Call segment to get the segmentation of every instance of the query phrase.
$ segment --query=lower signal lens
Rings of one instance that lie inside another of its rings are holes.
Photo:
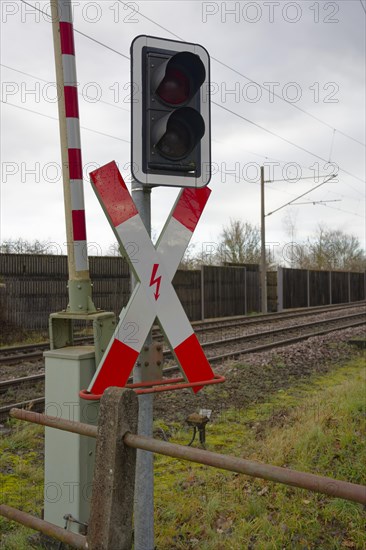
[[[165,157],[172,160],[178,160],[184,158],[189,153],[192,148],[192,142],[189,130],[186,126],[178,122],[173,122],[169,127],[166,132],[157,145],[159,152]]]
[[[183,107],[178,109],[170,115],[164,124],[160,139],[156,141],[156,148],[161,155],[169,160],[176,161],[182,160],[188,156],[205,133],[205,126],[201,115],[192,108]]]

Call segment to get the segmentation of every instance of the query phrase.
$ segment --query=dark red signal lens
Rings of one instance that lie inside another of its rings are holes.
[[[156,91],[157,95],[166,103],[172,105],[183,105],[190,97],[190,81],[186,74],[178,69],[173,67],[168,67],[165,76]]]

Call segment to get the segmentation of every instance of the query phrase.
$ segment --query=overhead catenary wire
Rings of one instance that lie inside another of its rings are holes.
[[[332,175],[319,184],[313,187],[309,190],[304,193],[303,193],[294,199],[279,207],[265,215],[265,217],[267,217],[290,205],[296,201],[297,200],[305,196],[316,189],[324,185],[329,182],[329,181],[335,177],[335,175]]]
[[[228,108],[213,101],[212,103],[230,113],[270,134],[295,147],[325,162],[329,162],[327,160],[320,156],[272,131]],[[130,57],[122,53],[93,38],[75,29],[74,31],[89,39],[127,59]],[[139,15],[140,15],[154,24],[165,30],[180,40],[183,40],[183,38],[143,14],[139,11]],[[362,179],[348,171],[340,167],[339,170],[348,175],[364,183],[366,183]],[[51,17],[47,13],[24,0],[20,0],[24,3],[42,13],[48,17]],[[238,71],[227,65],[228,68],[255,83],[255,82]],[[351,188],[362,196],[364,195],[357,189],[352,186],[348,183],[345,184]],[[129,5],[121,0],[117,0],[123,5],[133,10],[130,3]],[[298,107],[280,96],[279,97],[294,107]],[[222,62],[211,56],[214,60],[226,65]],[[357,141],[353,137],[346,135],[355,141]],[[333,126],[329,125],[325,124],[334,130]],[[336,130],[340,133],[345,133],[338,130]],[[366,145],[360,142],[359,141],[360,145]]]
[[[365,219],[365,216],[359,214],[355,212],[353,212],[336,207],[328,205],[329,204],[322,204],[322,206],[333,209],[334,210],[341,211],[339,212],[345,213]]]
[[[333,134],[332,136],[330,149],[329,158],[329,163],[331,163],[331,158],[333,150],[334,143],[335,139],[336,129],[333,130]]]
[[[1,63],[0,62],[0,66],[18,73],[40,81],[49,84],[50,80],[45,79],[39,76],[29,73],[8,65]],[[282,160],[244,149],[242,151],[258,157],[267,161],[273,161],[280,164],[285,165],[289,163],[289,161]],[[98,99],[98,102],[117,108],[126,112],[130,113],[130,109],[128,109],[100,99]],[[85,99],[90,99],[89,96],[85,95],[81,92],[78,93]],[[301,168],[308,169],[308,167],[303,166],[297,163]],[[216,140],[212,140],[215,142],[220,144],[221,142]]]
[[[80,31],[74,27],[74,32],[81,35],[90,40],[119,55],[128,60],[130,59],[130,57],[119,51],[103,43],[91,36],[87,34]],[[51,15],[36,6],[31,4],[25,0],[21,0],[21,2],[25,4],[46,16],[47,17],[51,20]]]
[[[314,119],[331,129],[334,130],[334,126],[330,124],[290,101],[261,84],[257,82],[250,77],[241,72],[219,59],[211,55],[211,59],[228,69],[264,90],[274,97],[276,97],[301,112]],[[185,39],[159,23],[144,14],[140,10],[136,13],[142,17],[170,34],[179,40],[184,41]],[[366,144],[362,142],[350,135],[338,129],[337,130],[338,132],[349,139],[364,147],[366,146]],[[119,3],[133,11],[137,11],[133,8],[133,3],[127,3],[122,0],[118,0]]]
[[[56,85],[56,81],[50,81],[38,76],[26,72],[2,63],[0,63],[0,66],[18,73],[40,81],[48,84],[53,83]],[[125,108],[98,98],[98,100],[92,102],[94,103],[98,102],[103,104],[108,105],[123,111],[130,113],[130,109]],[[87,100],[91,100],[90,96],[79,91],[78,93],[82,98]]]
[[[337,200],[319,201],[310,201],[298,203],[294,203],[290,205],[292,206],[307,205],[311,205],[318,206],[318,205],[326,207],[345,213],[365,219],[365,216],[363,216],[355,212],[351,212],[343,209],[327,205],[328,202],[341,202],[341,199],[335,199]]]
[[[293,203],[293,206],[306,205],[310,204],[312,205],[316,205],[320,204],[323,205],[329,202],[341,202],[341,199],[333,199],[331,200],[323,201],[325,200],[316,201],[311,201],[297,202]]]
[[[305,148],[280,135],[273,131],[266,128],[236,112],[214,101],[212,101],[213,104],[237,117],[271,135],[305,152],[318,159],[328,163],[328,160]],[[338,166],[339,171],[341,171],[354,178],[365,184],[365,181],[353,174],[349,172]],[[362,195],[360,191],[354,188],[349,184],[348,185],[355,191]]]
[[[324,177],[328,177],[330,175],[328,174],[326,175],[315,175],[306,177],[290,178],[286,178],[275,180],[265,180],[264,184],[265,183],[270,183],[285,182],[283,181],[290,182],[297,182],[301,180],[310,179],[315,180],[318,178]]]
[[[216,62],[227,68],[250,82],[257,85],[270,94],[314,119],[331,129],[334,130],[333,126],[278,94],[277,94],[249,77],[241,72],[215,57],[211,56],[212,59]],[[79,34],[105,48],[128,60],[131,58],[129,56],[113,48],[83,32],[75,28],[74,27],[74,32]],[[170,34],[179,40],[184,41],[184,38],[178,35],[162,25],[147,16],[140,11],[137,11],[139,15]],[[339,133],[364,147],[366,146],[366,144],[339,129],[336,129]],[[37,7],[29,3],[25,0],[20,1],[50,18],[49,14]],[[132,3],[128,3],[118,0],[118,2],[129,9],[135,11]]]
[[[37,79],[43,82],[48,83],[46,79],[1,63],[0,65],[6,68],[16,72],[32,78]],[[256,156],[277,162],[281,164],[286,164],[286,162],[281,160],[259,154],[251,151],[246,151]],[[129,142],[120,138],[88,128],[82,127],[82,128],[92,132],[98,133],[118,140]],[[23,109],[33,113],[42,116],[56,120],[55,118],[36,111],[30,109],[24,108]],[[105,101],[99,100],[101,102],[115,107],[120,109],[124,111],[130,112],[130,110],[117,106]],[[270,183],[282,181],[292,181],[287,179],[285,180],[269,180],[265,183]],[[251,183],[251,181],[240,178],[241,181],[247,182]],[[9,105],[16,107],[17,106],[9,102]],[[310,175],[309,179],[314,179],[316,178]],[[79,92],[82,97],[88,97]],[[303,166],[299,165],[303,168],[309,169],[307,167]],[[227,175],[232,175],[234,174],[227,173]],[[222,170],[218,171],[223,174]],[[7,102],[1,101],[5,104]],[[20,106],[17,107],[21,108]]]
[[[278,188],[267,184],[270,183],[277,182],[290,181],[288,180],[268,180],[263,183],[266,183],[266,186],[275,191],[283,193],[287,195],[295,197],[293,201],[296,201],[299,197],[293,193]],[[341,202],[341,199],[331,199],[326,201],[311,201],[302,204],[320,204],[323,206],[329,206],[324,202]],[[357,213],[348,211],[340,208],[330,207],[329,207],[344,213],[353,215],[364,219],[366,217]],[[239,178],[239,182],[261,185],[259,181],[250,180],[246,180],[243,178]],[[236,174],[229,172],[226,173],[221,170],[218,171],[223,175],[236,176]],[[301,179],[315,179],[314,175],[313,177],[306,178],[308,177],[300,178]],[[294,203],[290,206],[296,206],[302,203]],[[331,191],[343,197],[345,196],[337,192]],[[325,176],[319,176],[322,177],[327,177]],[[297,178],[296,182],[299,181]]]
[[[58,121],[59,119],[50,115],[43,113],[21,106],[12,103],[6,102],[1,99],[1,103],[5,105],[6,105],[26,111],[52,120]],[[119,137],[114,136],[110,134],[98,131],[84,126],[80,126],[81,129],[94,133],[120,141],[127,143],[130,143],[130,141]]]

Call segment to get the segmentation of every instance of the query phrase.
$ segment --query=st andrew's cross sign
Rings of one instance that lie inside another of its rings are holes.
[[[186,188],[181,191],[158,240],[154,247],[135,205],[115,162],[111,162],[91,173],[92,185],[118,241],[122,248],[131,268],[139,282],[136,286],[126,307],[122,309],[116,330],[92,380],[88,389],[91,394],[102,394],[108,386],[125,386],[156,317],[164,334],[185,376],[190,383],[213,380],[215,376],[172,285],[172,280],[191,238],[211,192],[207,187],[199,188]],[[202,386],[193,386],[193,391],[197,392]]]

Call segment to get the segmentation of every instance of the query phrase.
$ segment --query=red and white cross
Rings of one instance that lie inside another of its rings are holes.
[[[118,325],[88,389],[92,394],[102,394],[108,386],[125,386],[156,317],[179,365],[190,383],[214,379],[214,374],[172,285],[172,280],[191,238],[211,191],[207,188],[186,188],[181,191],[155,247],[152,242],[140,217],[135,204],[114,161],[91,173],[92,184],[107,217],[136,277],[138,282],[127,305],[121,312]],[[196,392],[203,386],[195,386],[192,391]]]

